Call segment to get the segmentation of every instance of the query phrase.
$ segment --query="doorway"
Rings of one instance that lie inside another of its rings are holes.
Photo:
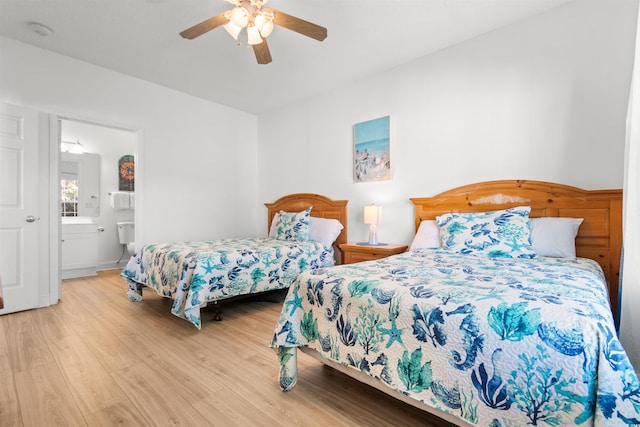
[[[130,202],[125,206],[118,204],[114,205],[113,196],[121,187],[120,159],[134,159],[131,168],[127,169],[129,184],[135,182],[135,155],[138,132],[66,118],[59,119],[61,155],[60,168],[61,188],[59,199],[60,211],[66,215],[61,217],[63,235],[66,230],[80,230],[72,225],[65,225],[76,221],[80,223],[94,223],[96,232],[85,236],[84,240],[67,240],[61,243],[61,277],[65,278],[92,275],[97,271],[123,267],[128,258],[123,256],[123,248],[118,239],[117,222],[135,222],[135,191],[130,191]],[[73,245],[88,244],[95,250],[95,256],[91,259],[78,259],[90,253],[78,248]]]

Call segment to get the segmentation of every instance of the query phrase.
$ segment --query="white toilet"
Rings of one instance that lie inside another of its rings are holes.
[[[131,221],[127,221],[123,222],[117,222],[118,234],[119,243],[126,246],[127,251],[131,256],[135,251],[135,222]]]

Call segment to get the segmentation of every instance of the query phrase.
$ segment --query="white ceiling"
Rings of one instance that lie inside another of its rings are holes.
[[[230,4],[220,0],[0,0],[0,35],[17,40],[241,110],[258,114],[330,90],[335,87],[397,66],[459,42],[539,13],[573,0],[270,0],[268,6],[328,28],[328,38],[321,43],[278,26],[268,38],[273,63],[258,65],[252,50],[236,44],[223,28],[217,28],[193,40],[182,39],[178,32],[231,8]],[[41,23],[53,29],[53,35],[44,38],[29,29],[28,22]]]

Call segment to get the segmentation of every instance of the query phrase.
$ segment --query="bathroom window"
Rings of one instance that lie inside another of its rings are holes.
[[[76,180],[61,179],[61,217],[69,217],[78,216],[78,198],[79,194],[78,187],[78,181]]]
[[[94,217],[99,216],[99,190],[100,156],[96,154],[86,153],[82,154],[66,153],[61,153],[60,172],[60,184],[61,192],[60,196],[61,212],[61,217],[90,216]]]

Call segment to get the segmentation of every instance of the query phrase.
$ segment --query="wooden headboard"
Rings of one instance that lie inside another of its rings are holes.
[[[333,200],[325,196],[308,193],[298,193],[281,197],[273,203],[264,203],[268,210],[268,225],[267,230],[270,230],[272,221],[275,214],[281,210],[288,212],[298,212],[306,209],[311,206],[314,208],[311,211],[311,216],[322,218],[336,219],[341,222],[344,227],[340,234],[335,241],[334,246],[338,246],[343,243],[347,243],[347,200]]]
[[[415,226],[417,230],[422,220],[433,219],[443,213],[484,211],[504,209],[516,206],[532,206],[530,217],[574,217],[585,219],[579,228],[576,240],[576,253],[578,257],[591,258],[601,265],[608,283],[610,301],[613,314],[617,317],[618,287],[622,241],[622,190],[585,190],[560,184],[539,181],[517,180],[502,180],[477,183],[456,188],[442,193],[430,198],[411,198],[415,208]]]

